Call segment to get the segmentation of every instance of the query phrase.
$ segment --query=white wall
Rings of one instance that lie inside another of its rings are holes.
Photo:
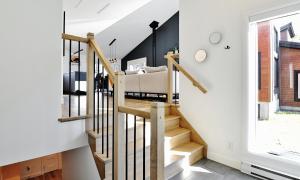
[[[67,151],[62,153],[63,171],[63,179],[66,180],[93,180],[100,179],[98,171],[90,149],[88,145],[85,147],[80,148],[73,150]]]
[[[181,97],[181,107],[183,112],[198,131],[208,143],[208,158],[209,158],[236,168],[240,168],[242,143],[245,140],[241,138],[245,132],[243,125],[247,118],[244,112],[247,107],[244,102],[246,91],[244,87],[246,79],[245,66],[247,60],[245,54],[247,51],[247,14],[258,12],[286,4],[300,1],[294,0],[228,0],[192,1],[180,0],[180,43],[181,59],[180,63],[194,76],[207,87],[208,93],[203,95],[195,88],[182,76],[180,89]],[[213,46],[209,44],[208,38],[210,33],[216,31],[220,31],[223,35],[223,40],[220,45]],[[206,61],[200,64],[194,61],[194,53],[200,48],[208,50],[208,57]],[[223,49],[227,45],[231,46],[230,50]]]
[[[0,20],[1,24],[0,33],[0,37],[1,41],[0,46],[1,51],[0,70],[0,113],[1,117],[0,124],[0,166],[11,163],[29,159],[40,156],[82,146],[87,144],[84,131],[85,126],[84,122],[80,121],[62,124],[57,121],[60,114],[61,74],[61,57],[62,53],[61,49],[62,13],[62,0],[28,0],[24,1],[14,0],[5,0],[0,2]]]

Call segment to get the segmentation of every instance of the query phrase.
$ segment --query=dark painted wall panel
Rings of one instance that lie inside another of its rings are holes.
[[[157,33],[157,52],[156,56],[157,60],[157,66],[164,65],[168,64],[166,63],[168,62],[164,59],[164,55],[170,50],[172,50],[176,47],[179,48],[179,11],[175,14],[168,20],[162,25],[158,28]],[[127,68],[127,61],[128,61],[144,57],[147,57],[147,66],[153,66],[152,51],[152,35],[150,35],[141,43],[134,49],[129,53],[122,59],[122,70],[128,69]]]

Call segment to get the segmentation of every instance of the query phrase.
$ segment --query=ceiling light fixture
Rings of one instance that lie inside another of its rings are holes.
[[[74,8],[78,8],[82,2],[84,0],[79,0],[78,2],[74,7]]]
[[[97,11],[97,14],[99,14],[103,11],[109,6],[110,6],[110,3],[107,3],[106,5],[101,8],[101,9]]]

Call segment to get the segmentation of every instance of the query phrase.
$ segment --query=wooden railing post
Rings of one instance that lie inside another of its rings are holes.
[[[167,95],[168,97],[167,101],[170,105],[173,101],[173,64],[171,60],[170,61],[169,57],[171,54],[172,53],[168,53],[167,56],[168,72],[168,93]]]
[[[113,134],[114,142],[114,155],[113,159],[114,163],[114,180],[124,180],[125,178],[125,170],[124,166],[125,158],[124,156],[125,152],[125,122],[124,113],[119,112],[118,106],[124,106],[125,102],[124,94],[125,90],[125,86],[124,73],[122,72],[118,72],[115,74],[114,83],[114,118],[115,116],[114,123],[114,136]]]
[[[86,78],[87,84],[86,93],[87,91],[86,98],[86,113],[88,117],[86,121],[86,131],[88,131],[92,129],[93,128],[93,124],[92,120],[94,109],[93,111],[94,105],[93,107],[94,99],[94,73],[93,54],[94,50],[90,43],[88,42],[93,39],[94,39],[94,34],[92,33],[88,33],[87,36],[88,41],[87,48],[87,73]]]
[[[151,121],[151,138],[150,159],[150,180],[164,180],[164,134],[165,130],[164,126],[165,111],[165,107],[164,103],[158,102],[152,104],[151,109],[150,115]]]

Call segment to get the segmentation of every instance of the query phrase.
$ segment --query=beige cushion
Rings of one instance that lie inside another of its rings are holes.
[[[168,84],[167,82],[168,78],[168,74],[167,71],[163,71],[161,72],[156,72],[143,74],[139,75],[140,79],[140,90],[141,92],[156,93],[167,93],[167,88]]]
[[[167,66],[161,66],[157,67],[146,67],[144,68],[147,73],[159,72],[166,71],[168,70]]]

